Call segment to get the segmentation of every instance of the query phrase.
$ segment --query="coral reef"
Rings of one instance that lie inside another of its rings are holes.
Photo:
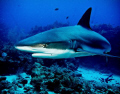
[[[66,68],[59,67],[58,65],[49,67],[42,66],[40,63],[35,62],[34,66],[33,64],[31,75],[27,75],[26,73],[21,73],[17,75],[16,76],[12,81],[10,81],[7,79],[11,77],[9,75],[8,77],[2,76],[0,78],[0,92],[1,94],[8,93],[12,94],[10,93],[23,94],[21,93],[30,94],[39,94],[37,93],[44,94],[49,94],[50,91],[54,92],[54,94],[88,94],[118,94],[120,93],[120,89],[116,87],[117,88],[113,88],[113,87],[106,84],[102,85],[101,84],[94,81],[90,81],[84,80],[85,79],[81,76],[79,77],[73,76],[75,72]]]
[[[32,76],[31,84],[33,85],[38,92],[40,92],[43,88],[44,91],[51,90],[49,91],[54,91],[56,93],[66,94],[70,94],[74,92],[77,92],[78,93],[82,91],[81,88],[82,90],[82,85],[80,83],[79,79],[75,78],[77,77],[70,76],[74,73],[70,70],[65,68],[62,68],[56,65],[57,66],[51,66],[50,68],[42,66],[38,63],[33,64],[36,65],[33,69],[32,72],[31,76]],[[41,88],[42,86],[42,89]]]

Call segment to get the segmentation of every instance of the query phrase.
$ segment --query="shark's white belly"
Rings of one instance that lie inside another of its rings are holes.
[[[47,50],[49,49],[44,50],[46,49],[43,50],[46,52],[42,53],[33,53],[32,56],[36,58],[43,58],[56,59],[69,58],[77,57],[90,56],[95,55],[95,54],[84,52],[76,52],[73,50],[68,49],[64,50],[52,49]]]
[[[38,58],[43,58],[56,59],[69,58],[78,57],[91,56],[96,55],[96,54],[85,52],[76,52],[72,49],[63,49],[65,50],[61,49],[53,49],[41,48],[37,47],[39,48],[36,47],[24,46],[20,47],[15,47],[20,50],[25,51],[32,53],[33,53],[32,56]]]
[[[55,59],[66,58],[73,57],[71,56],[75,54],[76,53],[72,50],[66,50],[68,49],[64,50],[52,49],[47,50],[49,49],[44,49],[45,52],[43,53],[33,53],[32,56],[38,58],[48,58]]]

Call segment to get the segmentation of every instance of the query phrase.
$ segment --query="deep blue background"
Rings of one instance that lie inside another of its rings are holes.
[[[11,28],[13,28],[17,26],[18,28],[23,29],[27,32],[28,31],[33,27],[37,25],[38,26],[46,26],[46,25],[54,23],[56,21],[64,23],[70,23],[68,24],[73,25],[77,24],[77,23],[85,11],[90,7],[92,7],[91,22],[90,20],[91,25],[100,24],[104,24],[102,23],[109,24],[110,24],[114,26],[120,26],[120,12],[119,8],[120,0],[0,0],[0,22],[2,22],[4,23]],[[55,8],[59,8],[59,10],[55,12]],[[69,17],[67,20],[66,17],[69,16]]]

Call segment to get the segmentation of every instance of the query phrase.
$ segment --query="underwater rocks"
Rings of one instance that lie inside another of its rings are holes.
[[[82,85],[80,84],[78,79],[74,77],[71,76],[72,72],[72,71],[65,68],[62,68],[58,66],[51,66],[50,68],[39,65],[41,64],[35,63],[36,67],[33,68],[32,72],[32,76],[31,83],[35,88],[35,90],[39,92],[42,91],[54,91],[55,93],[68,94],[72,94],[74,92],[81,92]]]
[[[6,80],[6,77],[0,77],[0,81],[5,80]]]
[[[8,91],[12,86],[12,84],[6,80],[6,77],[0,77],[0,94],[6,94],[7,91],[8,93]]]
[[[69,69],[60,67],[57,65],[52,65],[51,67],[47,67],[43,66],[40,64],[36,62],[33,67],[31,76],[32,76],[30,84],[34,87],[34,91],[38,92],[38,93],[42,92],[46,92],[45,94],[49,93],[49,91],[51,91],[58,94],[115,94],[120,93],[120,89],[117,87],[109,86],[106,82],[106,84],[96,82],[93,80],[94,81],[89,81],[85,80],[82,76],[82,74],[78,73],[75,72]],[[112,76],[107,77],[109,78]]]
[[[46,67],[42,65],[39,63],[35,62],[32,68],[31,74],[29,75],[25,73],[21,73],[14,76],[10,75],[11,76],[0,76],[0,93],[3,94],[9,93],[12,94],[49,94],[49,92],[52,92],[54,94],[118,94],[120,93],[120,89],[118,88],[114,88],[111,86],[107,85],[107,83],[105,84],[98,83],[93,80],[94,81],[89,81],[85,80],[82,76],[82,74],[77,73],[71,70],[66,68],[60,67],[57,65],[53,65],[50,67]],[[109,77],[111,77],[110,75]]]
[[[31,84],[30,86],[30,80],[31,80],[30,76],[25,73],[22,73],[17,76],[11,76],[13,75],[9,76],[5,77],[5,76],[0,77],[1,81],[0,79],[0,94],[22,94],[27,92],[32,92],[30,91],[34,88]],[[31,93],[27,93],[29,94]]]

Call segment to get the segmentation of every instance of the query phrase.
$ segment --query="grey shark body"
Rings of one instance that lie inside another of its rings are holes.
[[[59,59],[66,58],[80,57],[87,56],[99,55],[108,56],[112,56],[105,53],[110,52],[111,48],[111,46],[107,39],[105,38],[101,35],[94,31],[92,31],[89,25],[90,16],[91,12],[91,8],[89,8],[85,13],[80,20],[77,25],[73,26],[70,26],[58,28],[53,29],[37,34],[33,36],[32,36],[20,41],[15,47],[15,48],[19,50],[28,52],[32,53],[32,54],[33,57],[42,58]]]

